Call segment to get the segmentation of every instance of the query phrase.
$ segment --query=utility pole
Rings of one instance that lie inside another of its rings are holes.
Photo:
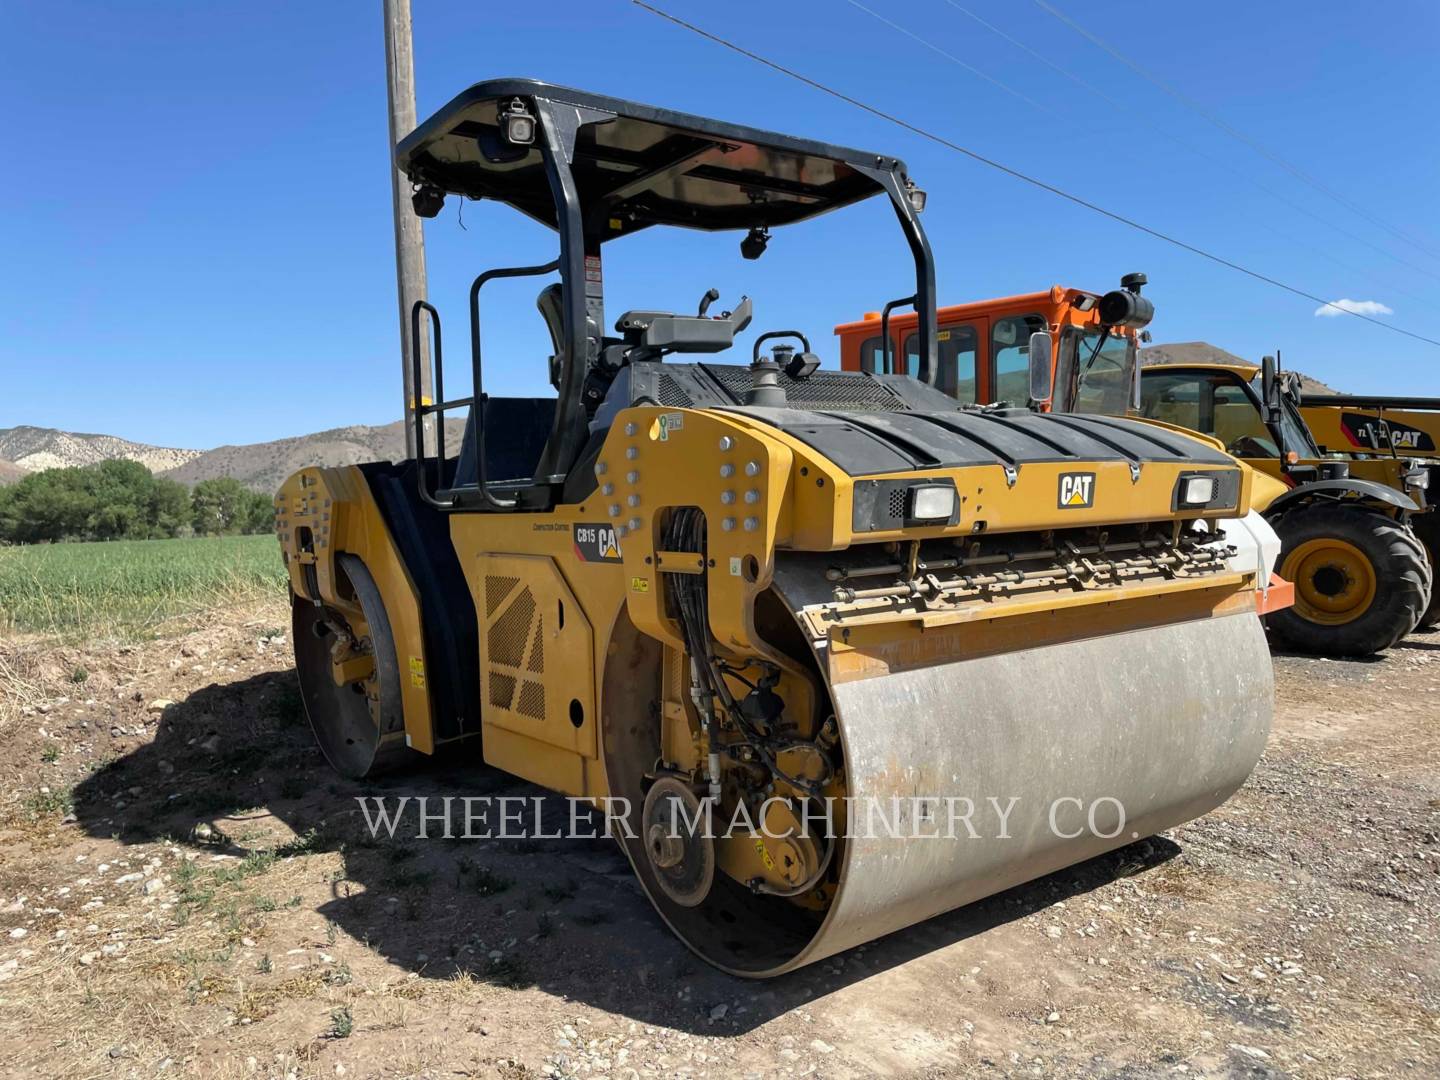
[[[427,296],[423,225],[410,204],[409,180],[393,164],[393,146],[416,128],[416,112],[410,0],[383,0],[389,118],[389,144],[386,155],[391,165],[398,301],[405,401],[406,407],[404,426],[408,457],[416,456],[413,420],[409,412],[412,406],[431,402],[431,378],[426,320],[421,322],[422,336],[416,344],[421,355],[421,385],[414,386],[410,334],[410,312],[414,302]],[[425,441],[433,454],[434,417],[425,417]]]

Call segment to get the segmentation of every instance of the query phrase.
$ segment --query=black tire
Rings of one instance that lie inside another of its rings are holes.
[[[334,771],[352,779],[370,777],[412,764],[421,757],[405,745],[399,668],[393,636],[381,594],[366,566],[356,555],[340,554],[336,560],[350,582],[368,623],[378,685],[378,707],[373,713],[360,683],[337,687],[331,673],[330,646],[333,639],[326,610],[298,597],[293,598],[292,630],[299,680],[306,714],[319,747]]]
[[[1277,568],[1283,577],[1296,573],[1296,605],[1267,616],[1267,624],[1280,641],[1296,650],[1343,657],[1365,657],[1392,647],[1415,628],[1431,600],[1432,571],[1422,545],[1411,528],[1372,508],[1313,503],[1286,512],[1272,523],[1283,544]],[[1333,613],[1307,601],[1305,596],[1352,603],[1348,609]],[[1359,572],[1350,576],[1343,568],[1347,559],[1360,561]],[[1337,556],[1331,559],[1324,544],[1335,541]]]
[[[1432,573],[1432,588],[1430,601],[1418,624],[1418,629],[1432,630],[1440,626],[1440,590],[1435,589],[1433,579],[1436,568],[1440,566],[1440,507],[1426,512],[1414,515],[1411,519],[1411,527],[1426,550]]]

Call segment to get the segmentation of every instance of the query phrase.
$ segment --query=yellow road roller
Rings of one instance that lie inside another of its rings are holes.
[[[494,80],[466,89],[395,148],[418,214],[433,217],[451,196],[500,202],[554,229],[559,249],[553,262],[480,272],[469,289],[470,396],[446,400],[440,313],[422,300],[412,312],[416,380],[427,340],[436,400],[409,404],[419,446],[412,461],[300,470],[277,494],[277,529],[293,592],[294,650],[306,709],[320,747],[338,771],[359,778],[477,740],[485,763],[608,811],[615,834],[658,913],[693,951],[724,970],[751,978],[779,974],[1186,821],[1224,802],[1256,765],[1270,726],[1274,686],[1259,615],[1271,603],[1276,537],[1249,507],[1251,474],[1211,441],[1144,421],[965,406],[933,387],[937,349],[934,262],[918,216],[925,200],[901,160],[526,80]],[[738,362],[723,362],[764,297],[722,310],[708,289],[693,314],[636,308],[606,322],[602,257],[607,244],[652,227],[733,231],[746,257],[760,257],[773,231],[876,197],[889,203],[914,266],[919,365],[916,377],[823,369],[793,314],[779,313]],[[485,394],[480,309],[487,283],[533,276],[554,355],[533,358],[555,392],[533,400]],[[466,415],[460,444],[446,451],[445,413]],[[1048,398],[1048,361],[1033,368],[1035,399]],[[1038,331],[1029,355],[1049,360],[1051,343]]]

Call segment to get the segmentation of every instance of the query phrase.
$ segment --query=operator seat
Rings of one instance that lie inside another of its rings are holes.
[[[564,337],[563,316],[563,292],[561,284],[557,282],[549,285],[542,289],[537,298],[536,305],[545,323],[552,342],[552,353],[549,359],[549,383],[558,390],[560,374],[557,359],[561,352]]]

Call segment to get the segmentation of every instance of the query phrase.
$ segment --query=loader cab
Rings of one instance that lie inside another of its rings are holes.
[[[1139,295],[1144,275],[1127,275],[1119,293],[1102,295],[1057,285],[1045,291],[942,307],[938,310],[936,386],[964,404],[1027,406],[1058,412],[1122,415],[1133,408],[1138,374],[1138,339],[1152,309]],[[918,368],[918,336],[913,314],[886,319],[883,312],[870,312],[860,321],[835,327],[841,342],[841,362],[844,369],[877,373],[911,373]],[[1033,391],[1041,386],[1030,370],[1037,364],[1050,367],[1049,391],[1037,399]],[[1040,333],[1049,335],[1045,355],[1032,358],[1032,344]]]
[[[1209,365],[1158,365],[1142,370],[1140,415],[1219,438],[1228,453],[1244,459],[1276,461],[1276,471],[1291,471],[1300,461],[1312,463],[1323,456],[1289,397],[1275,384],[1262,379],[1261,369],[1249,366]]]
[[[788,327],[780,312],[764,312],[764,299],[732,298],[722,310],[717,292],[697,282],[698,303],[693,313],[637,309],[606,317],[603,259],[606,244],[656,226],[735,232],[746,259],[762,256],[772,231],[875,196],[888,197],[915,266],[915,289],[892,305],[912,309],[908,369],[929,380],[936,365],[934,262],[917,215],[923,201],[900,160],[527,80],[508,79],[479,83],[455,98],[396,147],[396,164],[412,183],[415,213],[433,218],[449,196],[499,201],[556,230],[558,257],[538,266],[488,268],[473,280],[468,297],[472,396],[447,400],[444,395],[444,343],[438,310],[419,300],[410,313],[415,386],[421,385],[422,340],[429,340],[435,401],[407,409],[416,433],[420,495],[427,504],[446,511],[545,511],[594,487],[592,466],[611,416],[640,400],[662,401],[661,378],[638,374],[670,359],[724,353],[758,310]],[[535,278],[539,311],[553,338],[548,374],[554,398],[493,398],[485,393],[480,326],[486,286],[495,279]],[[443,418],[464,409],[467,418],[459,452],[451,461]],[[815,365],[806,360],[790,374],[803,378]],[[426,420],[439,418],[427,440]]]

